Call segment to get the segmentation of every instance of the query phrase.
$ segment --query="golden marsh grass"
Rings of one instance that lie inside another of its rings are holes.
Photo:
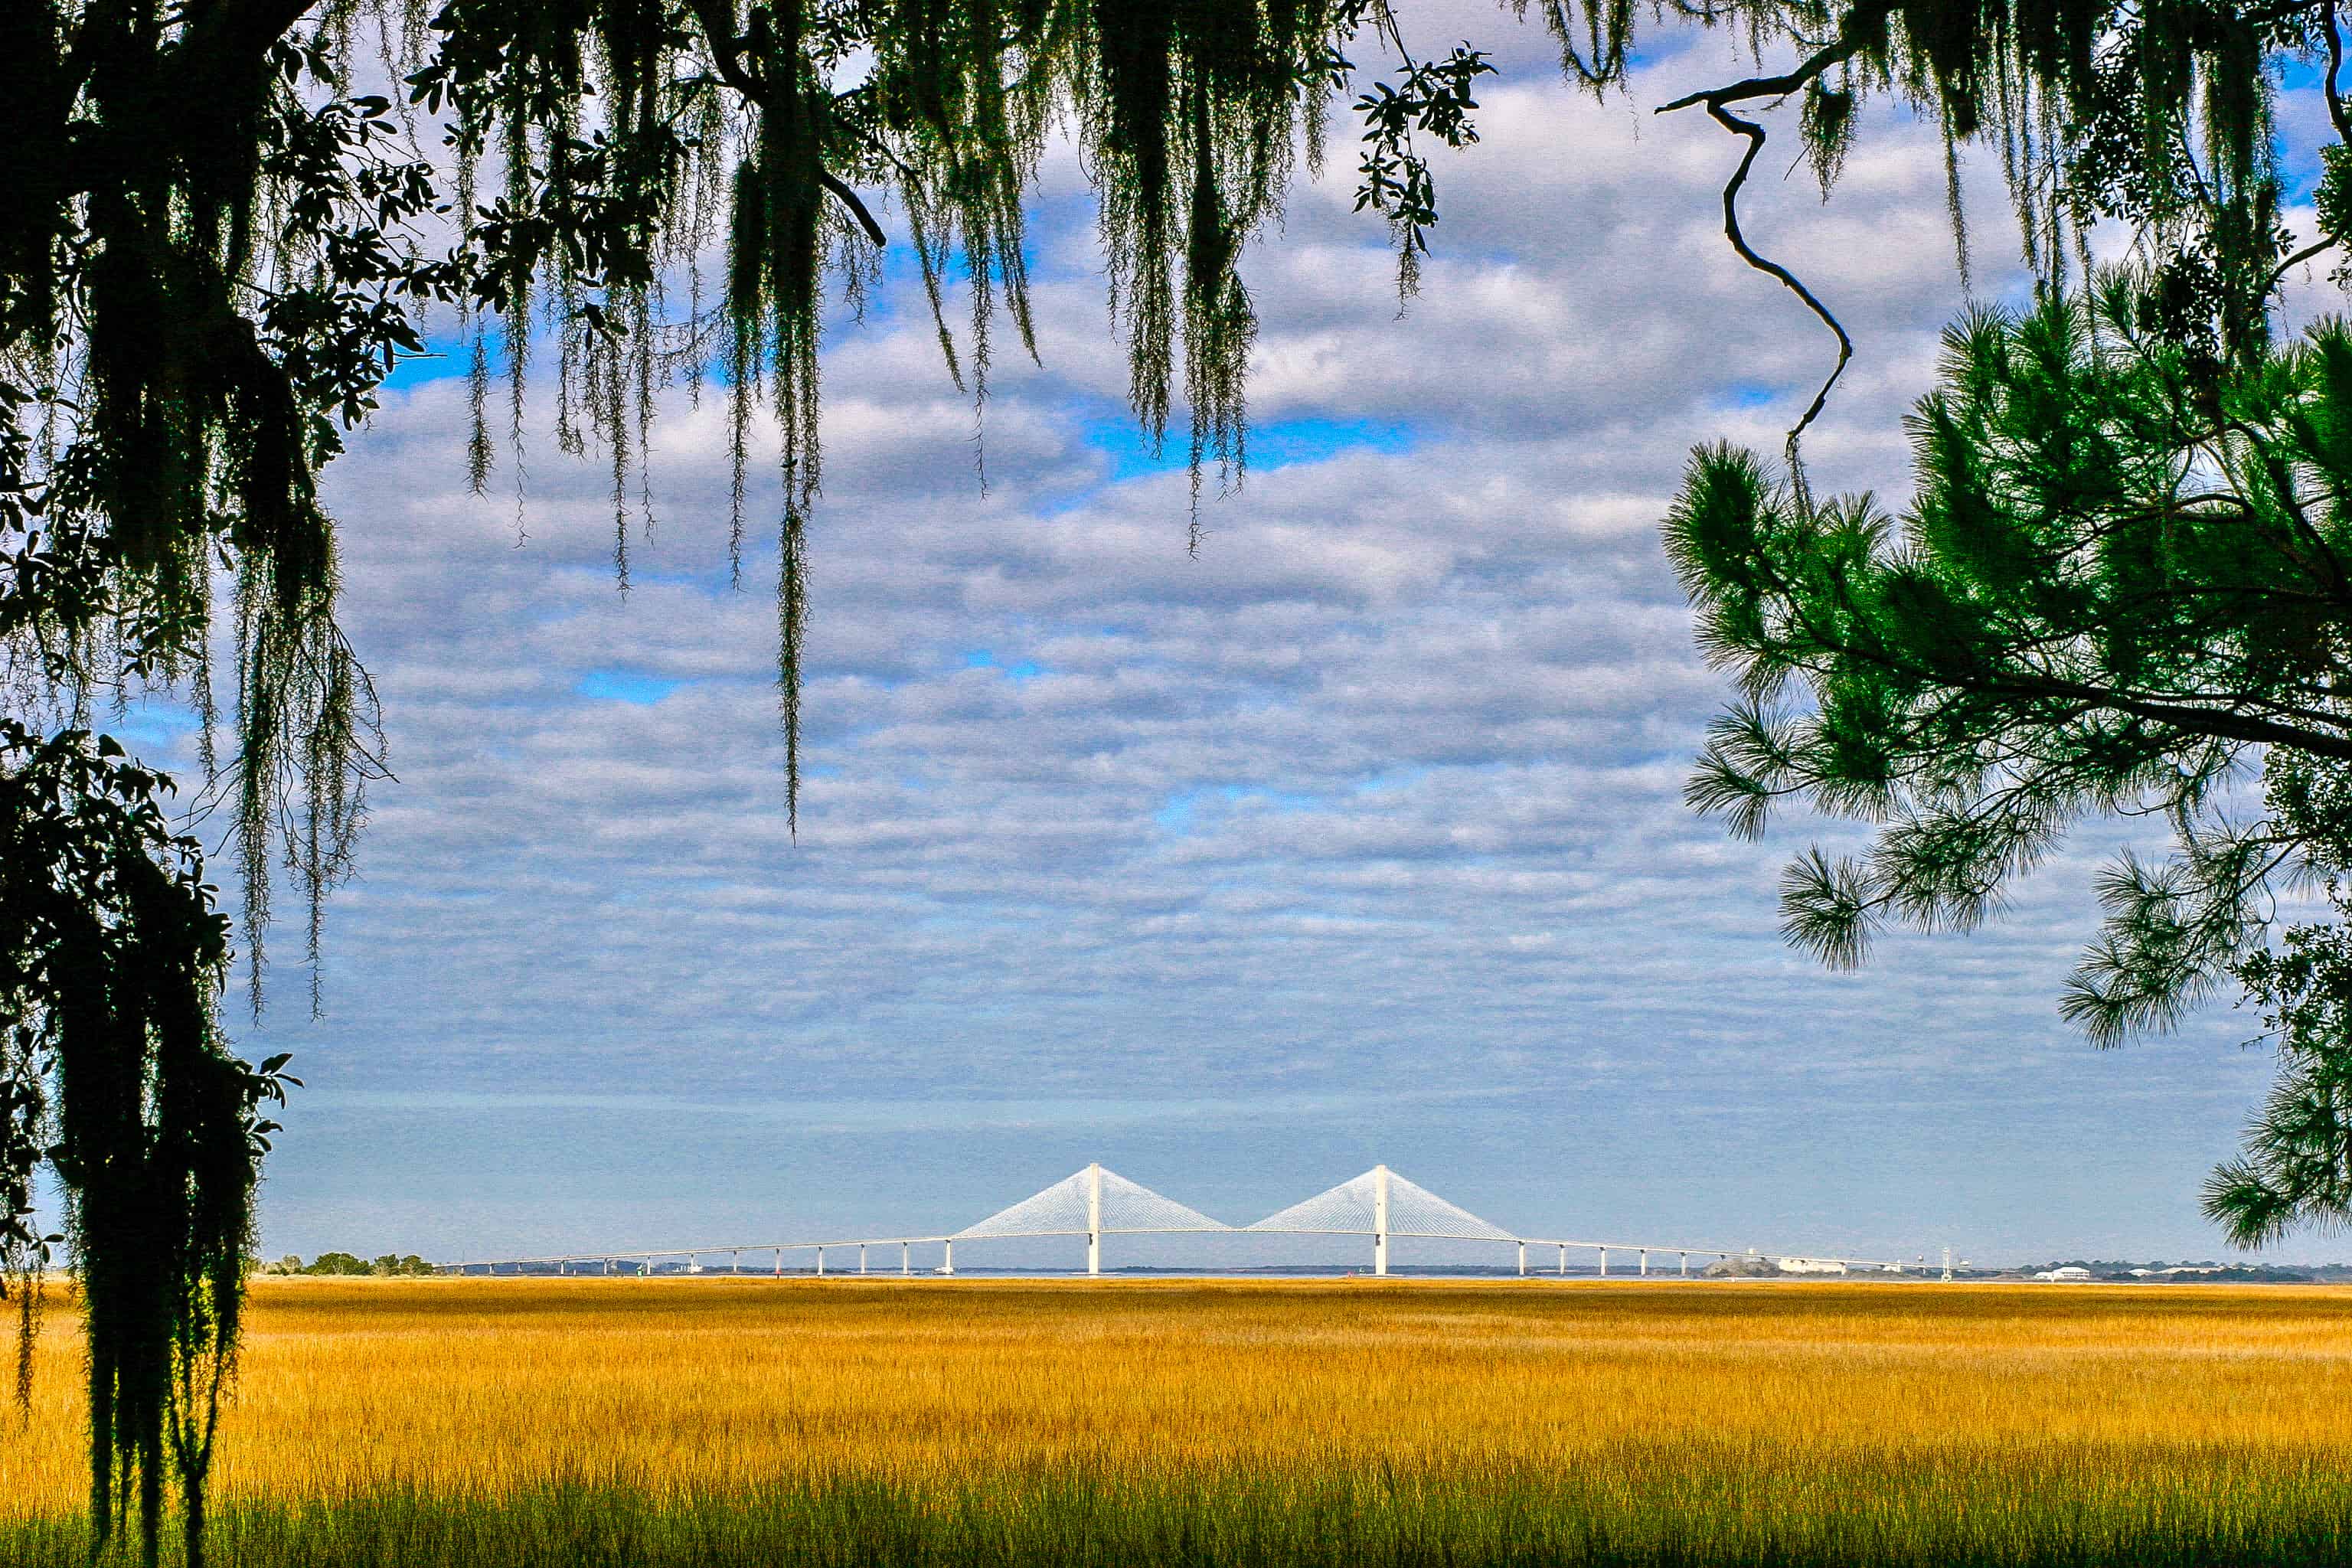
[[[708,1279],[257,1281],[241,1385],[224,1428],[216,1491],[232,1562],[2331,1562],[2352,1553],[2352,1293],[2326,1289],[1942,1287],[1928,1284],[794,1281]],[[0,1542],[62,1563],[76,1549],[81,1441],[70,1311],[54,1310],[42,1342],[32,1419],[0,1434]]]

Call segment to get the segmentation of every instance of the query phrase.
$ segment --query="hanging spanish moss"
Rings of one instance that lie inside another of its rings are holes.
[[[1092,177],[1135,415],[1156,442],[1181,410],[1192,464],[1234,476],[1245,461],[1244,374],[1257,323],[1241,262],[1280,208],[1298,148],[1319,149],[1325,104],[1368,42],[1397,67],[1356,101],[1365,125],[1359,201],[1392,224],[1408,294],[1436,215],[1423,144],[1467,142],[1477,52],[1419,57],[1381,0],[451,0],[432,13],[413,1],[47,0],[10,8],[0,41],[0,91],[35,111],[0,158],[8,399],[42,426],[8,471],[40,498],[43,584],[23,588],[1,633],[75,694],[114,681],[194,683],[196,706],[225,726],[215,784],[233,810],[255,996],[274,870],[289,870],[312,901],[346,874],[368,783],[384,771],[366,678],[334,629],[333,537],[315,482],[433,305],[459,311],[473,379],[472,479],[522,482],[523,428],[534,386],[546,390],[560,450],[601,449],[610,468],[615,580],[625,587],[632,531],[651,519],[648,437],[663,389],[716,374],[735,406],[738,533],[751,449],[774,436],[779,473],[779,667],[794,805],[809,530],[821,481],[818,352],[835,289],[861,299],[895,220],[932,306],[950,376],[982,399],[1003,321],[1034,354],[1022,199],[1057,127],[1074,133]],[[2158,306],[2231,354],[2263,332],[2260,260],[2278,245],[2265,49],[2320,47],[2325,6],[2255,13],[2223,4],[2116,11],[2101,0],[2021,0],[1958,8],[1927,0],[1747,0],[1692,13],[1706,25],[1738,25],[1759,56],[1801,45],[1796,69],[1694,96],[1717,115],[1760,97],[1798,95],[1802,139],[1825,185],[1843,160],[1862,98],[1893,92],[1932,114],[1955,143],[1990,135],[2017,192],[2024,251],[2051,288],[2063,287],[2089,223],[2117,216],[2142,226],[2169,272]],[[1623,82],[1637,26],[1631,0],[1538,0],[1570,76],[1601,89]],[[236,700],[212,700],[214,603],[226,576]],[[960,331],[945,308],[959,275],[969,296]]]
[[[305,897],[314,1009],[323,896],[350,872],[370,784],[386,775],[371,682],[339,626],[335,529],[317,483],[433,309],[455,314],[468,366],[471,482],[523,486],[526,423],[541,399],[560,452],[608,465],[615,584],[653,510],[646,454],[664,390],[718,380],[730,404],[737,570],[755,449],[777,462],[777,649],[788,811],[796,818],[812,525],[822,481],[819,352],[829,311],[863,301],[895,218],[928,294],[950,378],[983,401],[1003,325],[1034,356],[1022,202],[1057,125],[1074,130],[1105,188],[1102,222],[1139,416],[1157,441],[1182,398],[1194,466],[1242,464],[1243,374],[1255,324],[1237,268],[1347,68],[1339,48],[1378,5],[1208,0],[1176,5],[1036,0],[449,0],[433,13],[414,0],[38,0],[0,10],[0,92],[16,111],[0,155],[0,1264],[20,1315],[16,1382],[24,1394],[42,1271],[65,1243],[89,1325],[92,1515],[154,1559],[167,1492],[175,1489],[195,1561],[217,1403],[232,1370],[255,1166],[283,1061],[249,1070],[226,1051],[217,1008],[230,947],[194,843],[165,825],[167,782],[89,731],[95,714],[148,695],[183,701],[201,721],[197,817],[219,825],[241,889],[246,990],[259,1012],[273,895],[283,878]],[[1461,104],[1441,128],[1414,108],[1373,138],[1384,168],[1424,170],[1411,134],[1462,140]],[[33,1178],[47,1161],[68,1198],[63,1235],[38,1234]],[[1378,188],[1372,205],[1416,240],[1424,226]],[[951,285],[969,289],[961,328],[950,322]]]
[[[18,1393],[25,1394],[41,1274],[51,1243],[69,1240],[86,1325],[92,1520],[100,1535],[131,1530],[143,1563],[156,1561],[167,1486],[176,1482],[191,1565],[201,1563],[204,1495],[223,1391],[234,1366],[257,1163],[272,1125],[257,1118],[260,1104],[282,1097],[281,1057],[255,1070],[227,1053],[215,1027],[215,1004],[227,957],[227,923],[203,881],[199,847],[170,831],[158,803],[163,780],[129,761],[113,742],[73,729],[43,740],[13,721],[0,720],[0,1004],[11,1023],[0,1060],[10,1098],[6,1156],[8,1230],[0,1243],[0,1290],[18,1296]],[[29,1223],[32,1155],[50,1159],[69,1197],[65,1236],[38,1236]]]

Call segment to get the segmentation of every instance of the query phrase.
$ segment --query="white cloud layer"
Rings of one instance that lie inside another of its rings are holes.
[[[534,447],[525,500],[466,492],[462,387],[433,381],[395,397],[331,479],[344,529],[349,627],[383,687],[398,783],[377,790],[360,880],[332,902],[324,1020],[304,1019],[293,934],[278,934],[277,1001],[245,1048],[293,1048],[306,1078],[266,1200],[269,1249],[350,1246],[438,1253],[961,1224],[1091,1158],[1239,1219],[1383,1160],[1507,1226],[1847,1248],[2212,1253],[2193,1194],[2263,1077],[2224,1015],[2167,1044],[2095,1056],[2055,1019],[2055,988],[2088,929],[2098,839],[2031,882],[2012,916],[1973,940],[1895,941],[1859,976],[1826,974],[1776,938],[1776,868],[1819,828],[1790,821],[1760,847],[1736,844],[1678,804],[1687,762],[1725,688],[1699,661],[1654,530],[1689,445],[1721,435],[1771,449],[1828,363],[1828,341],[1784,289],[1741,267],[1720,239],[1717,192],[1738,144],[1695,114],[1652,118],[1647,107],[1740,67],[1713,38],[1661,60],[1601,105],[1560,85],[1542,39],[1479,6],[1426,26],[1508,46],[1476,147],[1440,165],[1444,220],[1423,295],[1400,321],[1379,231],[1353,214],[1346,147],[1248,269],[1265,325],[1252,391],[1264,448],[1297,457],[1204,503],[1205,544],[1188,556],[1184,476],[1140,463],[1102,425],[1126,384],[1087,228],[1042,235],[1041,368],[1000,364],[975,482],[972,409],[948,385],[914,290],[835,334],[826,366],[826,491],[815,527],[807,780],[797,846],[787,832],[772,684],[772,549],[728,591],[723,413],[674,403],[652,463],[659,521],[631,539],[633,591],[616,593],[604,471]],[[1748,231],[1843,313],[1860,353],[1808,450],[1818,485],[1903,493],[1902,410],[1924,387],[1958,291],[1936,139],[1879,113],[1825,208],[1804,172],[1753,187]],[[1979,289],[2013,288],[2002,195],[1974,174]],[[1076,173],[1055,165],[1043,195],[1066,212]]]

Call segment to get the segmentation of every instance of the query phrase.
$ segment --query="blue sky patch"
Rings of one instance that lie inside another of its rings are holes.
[[[1403,791],[1432,776],[1435,771],[1434,767],[1418,766],[1390,770],[1382,773],[1366,775],[1352,785],[1352,793],[1359,796],[1375,795]]]
[[[1307,418],[1273,423],[1251,431],[1246,450],[1252,466],[1269,469],[1295,464],[1318,462],[1350,452],[1368,451],[1389,455],[1409,452],[1417,445],[1416,432],[1410,424],[1359,419]]]
[[[962,661],[965,668],[992,670],[1017,682],[1034,679],[1045,672],[1042,667],[1033,661],[1024,660],[1008,665],[998,663],[992,650],[986,648],[966,649]]]
[[[685,682],[622,670],[594,670],[583,676],[573,689],[578,695],[594,700],[619,701],[635,705],[651,705],[659,702],[680,688]]]
[[[1152,820],[1164,833],[1181,837],[1197,829],[1203,806],[1212,810],[1249,803],[1267,808],[1276,815],[1291,815],[1320,809],[1324,803],[1313,795],[1231,784],[1191,788],[1171,794],[1153,814]]]
[[[382,390],[404,390],[430,382],[462,377],[467,373],[470,362],[470,348],[463,338],[427,336],[425,340],[425,354],[399,356],[390,375],[379,384]]]
[[[1404,453],[1418,445],[1418,432],[1407,422],[1308,417],[1253,426],[1246,436],[1247,466],[1262,471],[1304,463],[1320,462],[1349,452]],[[1181,423],[1172,421],[1167,438],[1157,452],[1131,416],[1122,413],[1083,418],[1085,444],[1112,459],[1112,479],[1121,481],[1155,473],[1184,471],[1189,458],[1189,432]]]

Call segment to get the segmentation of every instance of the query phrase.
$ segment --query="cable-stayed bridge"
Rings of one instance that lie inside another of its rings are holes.
[[[1371,1242],[1371,1273],[1388,1275],[1391,1237],[1490,1243],[1515,1248],[1518,1274],[1530,1273],[1529,1248],[1557,1252],[1557,1271],[1565,1276],[1570,1252],[1594,1252],[1602,1276],[1609,1275],[1612,1255],[1631,1258],[1637,1275],[1650,1275],[1652,1256],[1675,1258],[1685,1277],[1692,1259],[1762,1257],[1795,1272],[1907,1271],[1900,1260],[1762,1252],[1722,1246],[1521,1236],[1480,1217],[1381,1165],[1246,1226],[1230,1226],[1095,1163],[952,1234],[730,1243],[630,1250],[598,1250],[440,1264],[442,1272],[473,1274],[554,1270],[560,1273],[655,1273],[666,1260],[677,1260],[676,1273],[761,1273],[772,1255],[773,1275],[782,1276],[788,1255],[814,1254],[814,1273],[826,1274],[825,1253],[856,1253],[855,1273],[867,1274],[873,1250],[898,1248],[898,1274],[912,1275],[918,1248],[924,1249],[927,1273],[952,1276],[957,1245],[1018,1239],[1084,1238],[1087,1274],[1101,1275],[1104,1237],[1225,1235],[1357,1237]],[[704,1266],[709,1258],[730,1260],[716,1270]]]

